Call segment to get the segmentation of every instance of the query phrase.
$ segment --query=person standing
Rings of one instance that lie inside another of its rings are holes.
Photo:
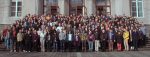
[[[101,47],[103,52],[106,51],[107,40],[108,38],[107,32],[103,29],[101,35],[100,40],[101,38]]]
[[[79,51],[80,46],[80,42],[79,31],[77,31],[74,35],[74,42],[73,40],[74,46],[76,51]]]
[[[18,34],[17,35],[17,51],[22,51],[23,49],[22,43],[23,39],[22,29],[20,29]]]
[[[60,46],[60,50],[63,51],[64,51],[64,50],[65,46],[64,48],[65,44],[66,34],[64,31],[65,30],[61,30],[59,34]]]
[[[132,33],[132,38],[134,49],[136,52],[138,49],[138,36],[137,38],[138,33],[136,29],[134,29]]]
[[[4,40],[4,44],[7,50],[8,48],[9,50],[9,36],[8,29],[7,26],[4,30],[3,28],[2,37]]]
[[[122,44],[123,40],[122,42],[123,39],[122,35],[120,31],[118,31],[116,35],[117,48],[118,51],[121,51],[122,49]]]
[[[34,30],[32,34],[32,40],[33,44],[32,51],[39,51],[40,45],[40,39],[39,35],[38,35],[36,30]]]
[[[27,32],[25,35],[25,48],[26,52],[31,52],[32,50],[32,35],[30,31],[28,29]]]
[[[45,52],[45,32],[44,31],[39,29],[38,34],[40,37],[41,50],[43,52]]]
[[[93,51],[93,46],[94,40],[94,38],[95,40],[94,35],[90,29],[88,36],[88,41],[89,51]]]
[[[68,45],[67,46],[69,50],[70,52],[72,47],[72,41],[73,35],[70,30],[69,33],[67,35]]]
[[[124,46],[126,51],[130,50],[129,49],[129,45],[128,43],[129,37],[129,33],[127,29],[128,28],[124,28],[123,36],[124,40]]]
[[[114,37],[113,39],[114,35],[114,34],[112,30],[110,28],[109,31],[108,36],[109,34],[108,43],[109,51],[113,51]]]
[[[46,34],[45,39],[46,48],[45,46],[47,52],[52,50],[52,41],[51,36],[49,30]]]
[[[82,51],[86,51],[86,46],[87,38],[87,34],[84,30],[80,35],[81,40],[82,44]]]
[[[99,35],[98,29],[95,29],[95,34],[94,32],[95,38],[95,51],[99,51],[99,47],[100,45],[98,44],[100,43],[99,40],[100,33]]]

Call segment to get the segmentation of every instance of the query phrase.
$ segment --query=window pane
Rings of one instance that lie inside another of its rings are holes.
[[[143,0],[139,0],[137,1],[141,1]]]
[[[142,7],[142,2],[138,2],[138,6],[141,7]]]
[[[132,16],[135,17],[137,17],[137,13],[136,12],[132,12]]]
[[[143,12],[138,12],[138,17],[143,17]]]
[[[132,2],[132,6],[136,6],[136,2]]]
[[[16,11],[16,7],[11,7],[11,11]]]
[[[11,6],[16,6],[16,2],[11,2]]]
[[[132,11],[136,11],[136,7],[132,7]]]
[[[15,16],[15,12],[11,12],[11,16]]]
[[[47,4],[53,6],[58,4],[58,0],[46,0],[48,1]]]
[[[20,11],[22,10],[22,7],[18,7],[17,10]]]
[[[71,6],[80,5],[82,5],[82,0],[71,0],[70,2]]]
[[[106,0],[96,0],[97,5],[106,5]]]
[[[143,12],[142,7],[138,7],[138,17],[143,17]]]
[[[21,16],[21,12],[19,12],[18,11],[17,16]]]
[[[22,6],[22,2],[18,2],[18,6]]]
[[[133,0],[131,1],[135,1],[137,0]]]

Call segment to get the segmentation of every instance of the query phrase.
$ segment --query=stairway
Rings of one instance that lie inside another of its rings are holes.
[[[150,38],[148,38],[145,46],[144,46],[138,49],[141,51],[150,51]]]
[[[0,51],[6,51],[5,47],[4,46],[1,42],[0,44]]]

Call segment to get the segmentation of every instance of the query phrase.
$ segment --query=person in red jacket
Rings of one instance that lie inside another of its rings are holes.
[[[93,34],[91,30],[90,30],[88,35],[88,39],[89,51],[93,51],[93,44],[95,40],[94,34]]]

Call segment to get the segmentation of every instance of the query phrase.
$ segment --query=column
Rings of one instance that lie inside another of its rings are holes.
[[[65,14],[65,7],[64,9],[65,5],[65,0],[59,0],[58,3],[59,8],[58,9],[59,11],[58,12],[63,15]]]
[[[86,13],[87,11],[87,16],[89,16],[93,14],[95,14],[96,9],[95,11],[95,5],[94,0],[86,0],[85,3],[85,8],[87,9]]]

